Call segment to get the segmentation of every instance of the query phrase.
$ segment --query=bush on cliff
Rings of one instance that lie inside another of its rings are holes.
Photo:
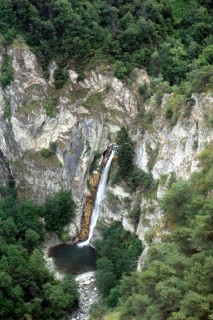
[[[74,200],[73,200],[71,192],[67,190],[61,190],[53,195],[46,198],[44,207],[43,212],[43,216],[45,220],[46,228],[47,230],[56,232],[59,236],[61,236],[63,231],[63,228],[74,218],[75,208],[76,206]]]

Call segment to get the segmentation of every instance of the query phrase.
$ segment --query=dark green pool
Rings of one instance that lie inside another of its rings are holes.
[[[59,272],[66,274],[71,274],[75,275],[96,270],[96,256],[94,248],[88,245],[86,246],[80,247],[76,244],[72,244],[70,245],[66,244],[62,244],[57,246],[51,247],[49,250],[49,256],[53,258],[55,264]]]

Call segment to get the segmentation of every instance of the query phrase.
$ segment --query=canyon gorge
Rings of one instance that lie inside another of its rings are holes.
[[[0,182],[4,185],[11,179],[15,180],[19,199],[29,198],[38,204],[43,204],[45,197],[63,189],[71,190],[77,207],[74,220],[67,228],[71,240],[86,240],[91,213],[103,165],[102,160],[111,146],[116,144],[117,133],[124,125],[128,130],[134,145],[134,165],[146,172],[150,172],[157,183],[155,193],[148,196],[140,192],[131,192],[122,184],[112,184],[114,162],[112,165],[108,187],[100,212],[99,221],[109,224],[116,220],[121,221],[125,229],[136,234],[146,247],[138,262],[138,271],[143,264],[148,246],[159,238],[162,233],[167,232],[163,228],[161,222],[162,213],[159,207],[159,202],[172,181],[176,179],[188,179],[193,172],[199,171],[199,161],[198,156],[207,144],[213,144],[213,128],[209,121],[213,116],[213,93],[209,91],[202,93],[194,93],[188,101],[182,99],[174,93],[163,95],[161,103],[157,105],[155,95],[145,102],[138,90],[139,86],[145,83],[149,86],[149,78],[146,71],[135,68],[128,80],[123,82],[114,77],[110,65],[100,66],[93,70],[86,71],[84,80],[79,81],[77,72],[70,68],[68,81],[62,89],[55,89],[53,75],[57,65],[54,61],[49,66],[49,79],[45,78],[35,56],[20,39],[7,48],[14,72],[14,79],[6,88],[0,87]],[[177,119],[172,123],[165,115],[168,108],[177,110]],[[136,224],[129,214],[135,207],[139,207],[142,212]],[[59,240],[51,234],[46,237],[46,246],[58,244]],[[42,150],[49,149],[52,142],[56,147],[56,152],[46,157],[42,155]],[[82,214],[86,217],[86,236],[82,230]],[[0,47],[0,65],[7,49]],[[91,303],[96,299],[95,287],[93,287],[94,294]],[[83,283],[90,286],[84,278]],[[139,116],[142,107],[144,113]],[[95,230],[94,237],[99,237]]]

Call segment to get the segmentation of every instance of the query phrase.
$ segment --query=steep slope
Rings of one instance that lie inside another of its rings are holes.
[[[120,81],[112,77],[111,69],[106,67],[104,71],[89,71],[84,81],[77,82],[78,75],[73,71],[69,69],[70,81],[60,90],[55,90],[53,82],[53,73],[56,67],[55,63],[50,64],[50,78],[46,81],[34,55],[25,45],[19,43],[7,49],[13,67],[13,80],[9,86],[0,88],[0,107],[1,123],[0,127],[1,173],[1,182],[5,183],[7,176],[12,175],[16,182],[20,197],[29,197],[40,204],[47,195],[64,188],[72,189],[80,213],[85,201],[88,175],[90,165],[93,160],[95,151],[104,152],[109,143],[113,142],[117,130],[124,124],[130,126],[132,119],[137,111],[137,101],[134,94]],[[41,154],[42,149],[48,149],[50,144],[54,142],[57,152],[46,157]],[[5,49],[1,49],[1,62],[5,54]]]
[[[14,74],[12,83],[5,88],[1,87],[0,96],[1,120],[0,133],[1,167],[1,182],[5,183],[7,176],[15,178],[20,197],[28,196],[41,204],[45,196],[62,188],[72,189],[74,197],[78,204],[77,225],[79,226],[82,209],[85,203],[87,183],[90,165],[94,157],[94,151],[99,150],[103,153],[109,144],[115,141],[116,132],[124,125],[130,128],[135,145],[135,162],[138,167],[146,171],[151,171],[155,179],[160,179],[157,191],[157,196],[150,200],[144,199],[140,200],[143,211],[147,211],[146,220],[155,221],[160,215],[157,206],[157,199],[161,197],[171,178],[188,178],[193,171],[199,170],[197,156],[206,143],[213,140],[213,130],[208,121],[212,116],[213,102],[212,93],[195,94],[189,103],[177,94],[164,95],[162,104],[156,107],[153,98],[145,104],[144,111],[140,116],[140,110],[143,103],[141,97],[138,93],[138,87],[142,84],[149,81],[145,71],[135,70],[128,87],[112,76],[111,67],[106,67],[101,70],[89,71],[84,81],[78,81],[78,76],[75,71],[69,70],[70,81],[61,89],[56,91],[54,84],[53,73],[57,66],[54,62],[49,67],[50,75],[49,80],[45,79],[34,55],[25,45],[18,42],[7,50],[10,57]],[[122,219],[122,211],[127,215],[129,208],[122,201],[130,195],[117,186],[109,191],[120,198],[121,202],[114,216],[108,202],[102,214],[107,221],[112,214],[113,219]],[[48,149],[52,142],[56,147],[56,153],[48,156],[42,155],[42,149]],[[146,226],[140,221],[137,232],[142,240]],[[133,223],[125,218],[124,225],[133,231]],[[172,122],[172,118],[167,116],[168,109],[172,110],[176,123]],[[6,49],[1,49],[1,62],[5,54]],[[146,114],[152,114],[151,120],[146,122]]]

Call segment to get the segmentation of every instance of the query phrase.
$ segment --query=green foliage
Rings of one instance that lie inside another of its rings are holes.
[[[138,257],[142,251],[142,246],[140,240],[134,235],[129,232],[124,230],[120,222],[113,222],[108,228],[104,227],[101,230],[102,240],[96,240],[95,243],[96,251],[98,259],[97,264],[96,278],[98,287],[104,297],[110,296],[109,304],[111,305],[117,301],[118,295],[118,288],[114,289],[114,292],[109,291],[116,286],[121,276],[125,274],[129,274],[136,266]]]
[[[139,86],[138,90],[141,95],[144,95],[147,91],[148,87],[146,82],[145,82]]]
[[[41,155],[46,158],[50,157],[51,153],[51,151],[49,149],[43,148],[41,150]]]
[[[133,144],[126,128],[122,127],[118,133],[117,132],[117,137],[116,141],[117,145],[117,153],[116,151],[117,159],[118,169],[113,178],[113,183],[117,183],[120,181],[126,182],[125,183],[129,192],[135,192],[138,188],[143,192],[150,192],[154,187],[154,181],[151,173],[147,173],[144,171],[133,165]]]
[[[53,275],[49,273],[45,265],[43,255],[38,246],[43,238],[44,230],[43,224],[39,216],[41,209],[28,200],[20,201],[16,198],[16,191],[11,187],[0,187],[1,196],[0,203],[0,299],[0,319],[12,319],[16,320],[23,319],[54,320],[65,317],[68,311],[69,312],[77,306],[78,295],[75,282],[72,278],[66,278],[60,282],[53,279]]]
[[[108,296],[110,291],[116,284],[116,277],[114,271],[114,266],[111,260],[106,257],[102,256],[104,257],[98,259],[96,267],[97,267],[96,276],[96,281],[98,288],[104,297]]]
[[[122,61],[119,61],[115,63],[114,66],[114,76],[118,78],[119,79],[123,79],[127,76],[128,72],[128,71],[125,65]]]
[[[54,84],[56,89],[60,89],[61,88],[65,85],[69,78],[69,74],[67,70],[63,68],[61,69],[56,69],[54,72]]]
[[[96,150],[95,152],[94,150],[94,157],[92,162],[90,166],[90,173],[92,173],[95,169],[96,171],[97,165],[97,163],[100,158],[102,154],[100,150]]]
[[[12,58],[8,55],[10,54],[5,53],[3,57],[1,68],[0,79],[0,84],[4,87],[10,85],[13,80],[13,69],[11,59]]]
[[[122,127],[119,132],[118,132],[116,141],[117,145],[117,153],[116,151],[117,156],[117,160],[119,168],[119,172],[122,177],[123,178],[127,177],[132,168],[133,164],[133,144],[130,137],[129,136],[128,130],[126,128]]]
[[[84,107],[88,109],[92,112],[93,112],[97,113],[106,111],[103,102],[102,93],[101,95],[100,91],[89,96],[87,100],[82,104]]]
[[[159,153],[159,149],[158,145],[157,147],[152,149],[149,145],[147,149],[148,151],[148,162],[147,167],[150,172],[153,168]]]
[[[132,219],[133,222],[135,227],[137,226],[140,220],[141,212],[141,210],[139,206],[135,206],[137,207],[133,208],[132,212],[131,210],[130,213],[128,215],[129,218]]]
[[[201,92],[205,90],[206,89],[212,89],[213,87],[213,66],[211,65],[207,66],[204,66],[197,70],[193,70],[188,76],[188,77],[192,83],[191,84],[191,92]]]
[[[85,65],[94,65],[102,61],[112,63],[114,67],[114,75],[120,79],[126,78],[133,67],[146,68],[151,75],[155,77],[162,75],[164,80],[177,85],[186,78],[186,73],[195,69],[212,64],[212,8],[208,1],[175,1],[154,0],[136,1],[117,1],[96,0],[92,2],[87,0],[83,2],[79,1],[58,0],[49,2],[28,0],[2,0],[0,6],[0,32],[4,35],[5,43],[11,44],[16,34],[21,34],[36,54],[41,65],[47,74],[48,64],[53,59],[58,62],[59,68],[55,73],[55,86],[60,89],[67,81],[68,75],[65,67],[67,62],[72,62],[79,74],[79,81],[83,80]]]
[[[58,103],[58,98],[56,97],[52,97],[54,98],[49,99],[45,105],[44,106],[45,112],[46,110],[46,115],[49,117],[53,117],[54,115],[54,108]]]
[[[75,208],[76,207],[70,191],[63,191],[63,190],[56,193],[52,196],[46,198],[43,214],[44,220],[45,218],[46,229],[50,231],[54,231],[60,236],[61,236],[63,232],[63,228],[72,220],[74,216]]]
[[[189,204],[192,200],[194,192],[192,187],[189,182],[183,181],[179,181],[171,186],[170,190],[167,192],[162,202],[162,209],[164,210],[166,217],[166,221],[172,223],[179,222],[179,224],[184,225],[187,219],[190,218],[189,213],[188,206]]]
[[[12,113],[10,101],[10,99],[6,99],[5,104],[4,114],[4,118],[9,120],[9,122],[12,114]]]
[[[142,106],[136,116],[136,122],[137,126],[140,130],[143,133],[151,127],[152,123],[154,120],[155,116],[155,112],[151,110],[145,110]]]
[[[166,101],[165,110],[165,117],[170,123],[173,127],[177,122],[178,120],[181,115],[186,116],[190,113],[190,107],[188,103],[187,99],[185,95],[182,95],[175,93],[174,94],[173,93],[167,102]]]
[[[212,185],[208,185],[208,180],[204,179],[201,184],[196,184],[196,179],[194,175],[189,181],[180,181],[174,182],[166,193],[161,202],[161,206],[164,212],[164,217],[163,221],[165,225],[170,232],[162,236],[162,241],[158,243],[152,243],[152,240],[158,230],[155,228],[150,229],[146,236],[146,240],[150,245],[146,262],[143,266],[143,271],[139,273],[132,273],[130,277],[123,277],[120,281],[118,307],[121,314],[119,319],[125,320],[136,319],[173,320],[194,319],[199,320],[210,319],[213,312],[212,303],[212,265],[213,261],[212,254],[213,220],[212,214],[213,210],[213,199],[211,195]],[[199,156],[202,168],[201,175],[209,175],[212,170],[212,146],[210,143]]]
[[[59,160],[56,155],[49,151],[51,150],[44,148],[45,151],[42,151],[43,155],[42,156],[41,151],[37,151],[31,150],[26,151],[25,157],[36,164],[39,168],[48,168],[53,169],[58,168],[62,166],[61,162]]]
[[[193,174],[191,179],[193,184],[200,193],[207,194],[213,189],[213,178],[212,180],[213,174],[213,147],[211,143],[206,146],[206,147],[200,154],[198,158],[199,158],[202,168],[202,170]]]
[[[55,155],[56,154],[57,146],[55,142],[51,141],[50,141],[49,145],[49,149],[45,148],[42,148],[40,152],[42,157],[47,158],[48,158],[52,155]]]
[[[49,146],[49,150],[52,154],[56,154],[57,147],[56,142],[52,141],[50,141]]]
[[[135,192],[136,190],[136,189],[140,188],[142,192],[145,191],[152,189],[154,181],[151,173],[147,173],[144,171],[135,166],[133,166],[131,171],[129,173],[127,178],[126,179],[127,186],[130,190],[130,192]]]

